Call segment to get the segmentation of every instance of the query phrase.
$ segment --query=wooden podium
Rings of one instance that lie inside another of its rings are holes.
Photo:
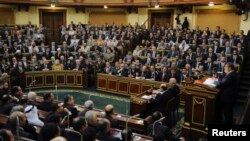
[[[185,111],[183,128],[182,132],[182,136],[186,137],[188,141],[189,140],[197,140],[202,137],[206,138],[207,136],[208,131],[207,124],[212,123],[214,123],[215,119],[215,102],[219,89],[213,88],[207,86],[202,84],[202,82],[198,82],[198,83],[187,84],[183,84],[184,91],[185,97]]]

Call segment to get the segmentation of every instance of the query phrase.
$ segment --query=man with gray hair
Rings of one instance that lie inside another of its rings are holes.
[[[86,112],[85,117],[86,120],[88,124],[88,126],[85,130],[86,136],[87,139],[88,137],[89,141],[95,141],[96,135],[98,131],[97,123],[98,124],[97,112],[93,111],[94,110],[90,110]]]
[[[28,95],[28,104],[25,108],[25,110],[24,110],[27,117],[28,123],[36,126],[42,127],[45,124],[39,119],[38,114],[37,106],[35,104],[37,94],[34,92],[29,92]]]
[[[84,104],[85,108],[83,111],[79,112],[79,114],[77,115],[84,117],[87,111],[92,110],[93,110],[94,106],[94,104],[92,100],[87,100],[87,102],[86,100]]]
[[[12,113],[11,113],[5,127],[6,127],[6,129],[10,130],[13,134],[18,135],[19,133],[19,136],[29,138],[29,139],[33,139],[33,135],[30,133],[25,131],[25,129],[24,129],[26,125],[27,121],[25,114],[23,112],[19,112],[17,111]]]

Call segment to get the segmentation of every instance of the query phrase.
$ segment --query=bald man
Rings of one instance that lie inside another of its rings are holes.
[[[109,120],[111,124],[111,128],[118,128],[119,126],[119,124],[117,120],[112,117],[112,116],[114,113],[114,106],[110,104],[109,104],[105,106],[105,114],[104,118],[108,119]]]
[[[176,86],[177,83],[177,80],[174,78],[170,78],[168,85],[168,92],[169,90],[171,94],[175,97],[180,93],[180,90],[177,84]]]
[[[164,85],[164,84],[161,85],[159,93],[157,93],[155,98],[153,99],[149,105],[148,109],[147,107],[147,112],[146,116],[150,115],[157,111],[162,112],[160,113],[164,113],[166,112],[165,110],[166,104],[171,98],[176,97],[179,93],[180,92],[179,88],[176,84],[177,82],[175,78],[171,78],[168,83]]]

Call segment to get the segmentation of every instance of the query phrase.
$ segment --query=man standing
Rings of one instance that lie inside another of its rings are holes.
[[[232,63],[227,63],[224,67],[225,75],[216,87],[220,89],[220,91],[218,94],[216,106],[217,114],[216,112],[218,122],[220,122],[222,121],[227,124],[233,124],[233,109],[234,101],[237,91],[237,80],[238,80],[236,71],[234,69],[234,64]],[[224,119],[223,121],[223,117],[224,115]]]

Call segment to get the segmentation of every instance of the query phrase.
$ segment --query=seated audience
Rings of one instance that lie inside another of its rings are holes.
[[[46,93],[45,95],[44,93],[43,99],[44,101],[38,105],[38,107],[40,110],[47,111],[47,112],[51,111],[54,100],[54,94],[52,93]]]
[[[15,137],[14,136],[10,130],[2,129],[0,131],[0,141],[15,141]]]
[[[88,100],[84,103],[85,109],[82,111],[78,113],[80,114],[77,114],[81,117],[84,117],[87,111],[92,110],[93,110],[94,106],[94,104],[92,100]]]
[[[87,137],[89,141],[95,141],[96,135],[98,131],[98,125],[97,127],[98,123],[97,114],[95,111],[92,110],[88,111],[87,111],[85,115],[85,118],[88,124],[88,127],[84,130],[88,133],[90,134],[87,134]]]
[[[88,137],[90,136],[88,135],[92,133],[88,132],[90,130],[86,130],[88,126],[88,124],[86,120],[84,119],[86,118],[80,117],[76,117],[73,121],[73,129],[78,132],[82,135],[84,141],[89,139]],[[72,140],[74,140],[73,138]]]
[[[98,131],[97,136],[96,138],[101,141],[119,141],[119,139],[117,138],[112,137],[111,135],[111,131],[110,124],[109,120],[105,119],[101,119],[98,121],[98,125],[99,133]]]
[[[147,130],[148,131],[148,135],[152,136],[154,139],[155,140],[161,141],[166,140],[174,140],[175,138],[174,136],[168,127],[162,124],[162,121],[159,120],[162,118],[162,114],[159,112],[157,111],[153,113],[152,117],[153,121],[152,124],[150,124]]]
[[[122,136],[122,141],[133,141],[133,133],[131,129],[126,129],[122,130],[121,134]]]
[[[109,120],[111,124],[111,128],[119,128],[119,124],[117,120],[112,117],[112,116],[114,113],[114,106],[110,104],[109,104],[105,106],[105,114],[103,118],[105,118]]]
[[[41,128],[40,133],[40,137],[39,135],[40,141],[50,141],[54,138],[58,136],[60,136],[60,128],[54,123],[47,123]]]
[[[27,119],[25,115],[25,113],[21,112],[13,112],[9,117],[8,122],[7,120],[6,126],[5,128],[9,130],[14,134],[17,135],[17,131],[18,131],[20,136],[23,137],[24,137],[28,138],[33,139],[33,135],[25,130],[25,127],[27,123]]]
[[[29,124],[41,127],[45,124],[39,119],[38,114],[37,106],[35,105],[36,97],[37,96],[35,92],[29,92],[28,95],[28,103],[24,110]]]

